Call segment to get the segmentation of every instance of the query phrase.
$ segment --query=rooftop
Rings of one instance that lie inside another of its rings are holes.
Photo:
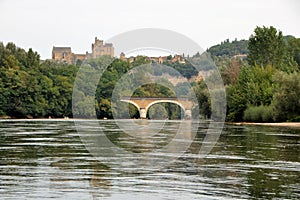
[[[53,51],[62,51],[67,52],[65,51],[70,52],[71,52],[71,47],[57,47],[53,46]]]

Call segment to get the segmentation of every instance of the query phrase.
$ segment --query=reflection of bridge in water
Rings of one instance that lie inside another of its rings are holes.
[[[191,119],[192,115],[191,111],[193,106],[193,102],[187,98],[185,97],[122,97],[121,100],[122,102],[126,102],[131,104],[135,106],[138,110],[140,115],[140,118],[145,119],[146,119],[147,113],[150,107],[155,104],[160,103],[173,103],[178,105],[183,109],[184,113],[184,118],[187,119]]]

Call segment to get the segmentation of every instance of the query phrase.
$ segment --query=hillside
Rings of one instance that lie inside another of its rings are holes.
[[[245,39],[239,40],[235,39],[235,40],[230,42],[229,38],[224,41],[220,43],[222,44],[219,44],[212,46],[208,49],[207,50],[213,57],[216,56],[223,56],[232,57],[236,55],[243,54],[247,54],[249,53],[248,46],[248,40],[243,40]],[[284,41],[288,46],[292,44],[290,43],[295,43],[299,42],[299,38],[297,38],[291,35],[285,35],[287,36],[283,36]],[[299,56],[297,55],[291,55],[297,58],[294,59],[298,62],[299,65]],[[292,54],[295,52],[291,52]]]
[[[207,51],[208,52],[213,56],[227,56],[231,57],[235,55],[242,54],[247,54],[249,53],[248,46],[248,40],[240,40],[238,41],[237,39],[233,41],[230,42],[229,39],[228,39],[223,42],[220,43],[222,44],[215,45],[209,48]]]

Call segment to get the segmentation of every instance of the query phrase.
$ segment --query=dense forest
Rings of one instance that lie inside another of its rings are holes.
[[[299,71],[300,61],[300,39],[292,36],[283,36],[282,32],[272,27],[256,27],[253,34],[246,40],[225,41],[208,49],[205,55],[211,55],[221,74],[226,89],[227,101],[227,121],[247,121],[262,122],[285,121],[300,121],[300,75]],[[113,118],[112,111],[114,107],[111,103],[112,94],[117,83],[122,76],[137,66],[144,65],[154,65],[144,56],[140,56],[132,63],[118,59],[113,59],[106,57],[90,60],[88,65],[95,69],[103,64],[107,65],[100,80],[95,87],[95,95],[91,91],[91,86],[83,80],[93,79],[92,70],[87,77],[82,77],[82,91],[75,91],[78,97],[85,96],[84,101],[75,106],[76,113],[72,113],[72,97],[74,90],[74,83],[80,66],[57,63],[50,61],[41,61],[39,54],[31,49],[27,51],[11,43],[4,44],[0,43],[0,116],[4,118],[56,118],[77,116],[88,117],[87,113],[95,112],[98,118]],[[210,95],[204,79],[197,78],[198,72],[190,62],[182,63],[165,62],[164,64],[179,72],[183,76],[190,80],[190,84],[196,95],[199,106],[200,117],[209,118],[211,113],[210,104]],[[160,97],[185,96],[188,86],[184,83],[179,83],[171,91],[172,85],[166,78],[165,85],[169,84],[170,88],[157,84],[147,84],[137,88],[132,96],[153,96]],[[181,108],[175,104],[165,103],[153,107],[149,112],[165,118],[176,119],[180,118]],[[211,69],[210,65],[206,64],[207,60],[203,59],[204,55],[196,54],[190,58],[202,61],[202,70],[208,73]],[[130,104],[130,117],[138,118],[139,114],[136,108]],[[119,107],[118,114],[122,117],[122,107],[129,106],[123,102]],[[161,70],[150,72],[158,75],[163,75],[167,72]],[[161,106],[168,112],[160,114]],[[240,58],[235,55],[245,54],[246,58]],[[123,84],[123,88],[119,90],[126,92],[126,84]],[[88,105],[92,104],[96,106],[91,109]]]

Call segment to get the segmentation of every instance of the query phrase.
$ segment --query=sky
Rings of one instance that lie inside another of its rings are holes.
[[[91,44],[96,36],[105,41],[112,37],[127,31],[143,28],[158,28],[171,30],[182,34],[188,37],[194,41],[204,49],[206,49],[227,39],[233,40],[248,39],[253,32],[256,26],[273,26],[282,31],[284,35],[293,35],[300,38],[300,1],[296,0],[189,0],[182,1],[174,0],[91,0],[0,0],[0,40],[5,44],[8,42],[13,42],[18,46],[26,49],[31,48],[39,53],[43,59],[51,58],[52,46],[71,46],[74,53],[84,53],[87,51],[91,52]]]

